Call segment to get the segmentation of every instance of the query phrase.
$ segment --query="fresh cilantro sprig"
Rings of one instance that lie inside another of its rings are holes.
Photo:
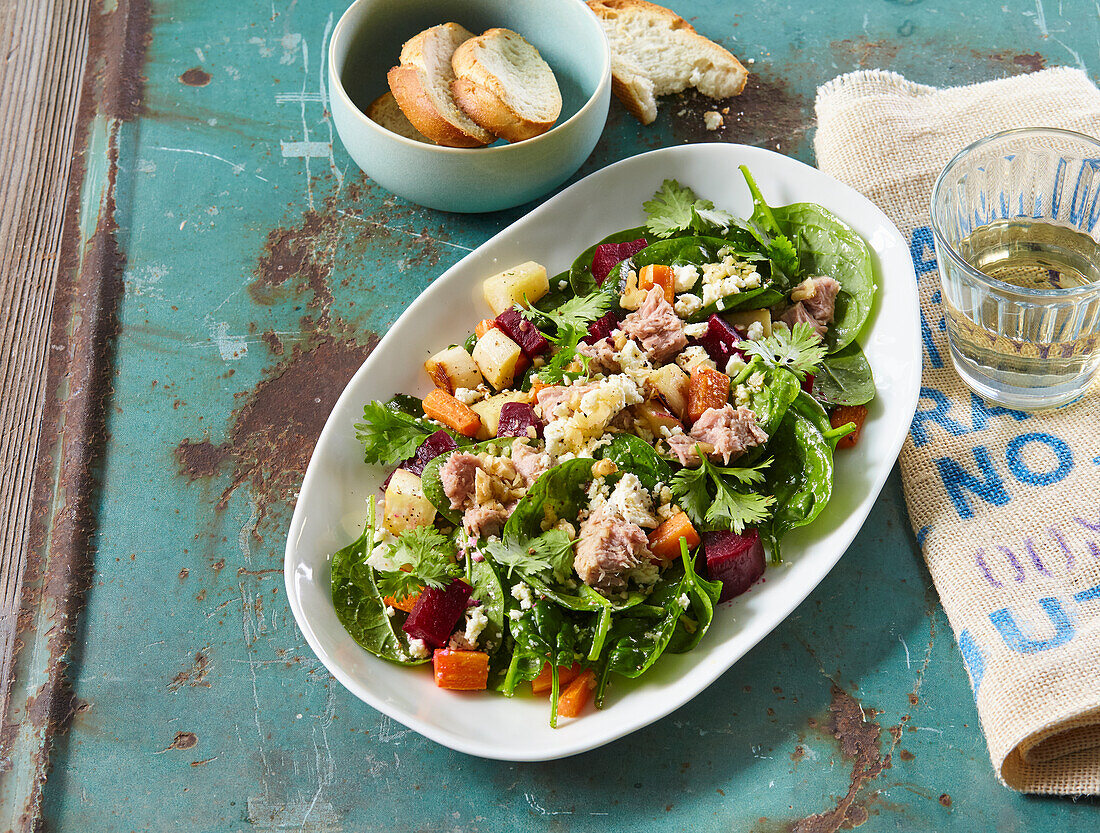
[[[744,341],[740,345],[746,353],[760,357],[769,367],[781,367],[791,371],[801,380],[823,361],[827,351],[813,327],[808,322],[797,322],[792,332],[783,321],[773,325],[772,335],[764,339],[753,341]]]
[[[585,295],[581,295],[570,298],[552,310],[543,311],[532,308],[520,308],[524,314],[534,319],[541,330],[545,331],[551,328],[558,333],[567,328],[572,328],[583,331],[587,329],[587,325],[603,316],[609,311],[616,296],[606,291],[600,291]]]
[[[746,526],[756,525],[767,519],[769,509],[774,502],[774,496],[738,490],[734,485],[749,486],[762,482],[764,478],[763,470],[771,463],[770,459],[752,467],[718,467],[701,454],[701,466],[696,469],[684,468],[674,475],[670,484],[671,491],[679,504],[695,524],[709,528],[727,529],[735,533],[741,533]],[[715,491],[713,498],[710,490],[711,483]]]
[[[411,416],[377,401],[365,404],[363,422],[355,425],[356,436],[364,445],[364,458],[366,463],[393,464],[402,461],[413,455],[425,438],[440,429],[428,421]]]
[[[427,587],[442,589],[462,574],[461,568],[452,559],[453,543],[432,526],[423,526],[403,531],[392,546],[388,556],[395,569],[391,571],[379,571],[378,587],[382,594],[397,599],[403,599],[415,594]]]
[[[556,350],[537,375],[540,380],[549,384],[569,384],[574,380],[588,375],[588,366],[589,358],[577,352],[577,348],[587,331],[569,325],[559,330],[557,336],[547,336],[556,345]],[[581,370],[569,370],[575,361],[580,363]]]
[[[665,179],[653,198],[643,203],[643,207],[647,214],[647,229],[658,237],[667,238],[678,232],[694,228],[698,233],[712,228],[727,229],[734,217],[721,209],[715,209],[713,202],[698,197],[692,189],[672,179]]]
[[[572,542],[567,533],[557,529],[552,529],[535,538],[525,541],[520,541],[513,538],[491,542],[485,548],[495,563],[507,569],[508,577],[516,570],[532,575],[552,573],[560,579],[567,575],[573,563],[573,555]]]

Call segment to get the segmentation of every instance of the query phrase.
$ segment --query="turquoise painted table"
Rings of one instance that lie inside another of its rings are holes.
[[[87,457],[96,478],[82,482],[91,523],[74,539],[95,565],[86,582],[68,575],[66,619],[44,612],[25,630],[14,702],[22,704],[51,672],[66,671],[74,697],[43,720],[31,698],[15,748],[6,819],[28,830],[36,813],[50,830],[324,831],[681,830],[829,831],[862,825],[867,831],[1085,830],[1100,826],[1096,802],[1022,798],[999,785],[990,766],[962,662],[909,529],[896,473],[849,553],[795,614],[701,696],[658,723],[597,751],[559,762],[516,765],[467,757],[433,744],[364,705],[341,688],[311,653],[288,612],[281,569],[285,530],[314,440],[342,386],[409,301],[445,269],[524,211],[461,217],[421,209],[385,192],[358,173],[333,133],[322,66],[328,38],[344,6],[331,0],[158,0],[93,6],[91,54],[109,67],[81,119],[80,252],[102,260],[100,292],[70,308],[73,340],[94,310],[118,319],[99,333],[91,365],[107,398],[102,454]],[[614,103],[605,134],[578,177],[646,149],[693,141],[734,141],[770,147],[812,162],[812,98],[817,84],[856,67],[886,67],[928,84],[959,84],[1065,63],[1100,71],[1100,11],[1092,0],[759,2],[742,4],[681,0],[675,8],[749,64],[752,78],[720,131],[705,131],[701,113],[712,105],[689,96],[664,101],[658,122],[644,129]],[[59,407],[82,396],[81,379],[50,388]],[[69,521],[52,514],[43,541],[57,541]],[[58,434],[81,428],[54,421]]]

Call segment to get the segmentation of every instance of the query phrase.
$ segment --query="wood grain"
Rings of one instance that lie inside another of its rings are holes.
[[[0,10],[0,151],[0,429],[0,625],[0,705],[7,711],[13,646],[27,556],[33,476],[44,400],[50,319],[60,261],[59,254],[88,42],[89,0],[32,0],[20,3],[7,1]]]

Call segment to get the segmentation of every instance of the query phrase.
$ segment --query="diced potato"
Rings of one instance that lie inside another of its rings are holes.
[[[481,429],[477,438],[483,440],[496,437],[499,424],[501,410],[506,403],[513,402],[520,402],[529,403],[531,398],[529,393],[521,392],[509,392],[492,396],[471,405],[472,410],[481,418]]]
[[[511,385],[517,372],[517,367],[523,355],[520,346],[498,329],[491,329],[478,340],[473,350],[472,357],[482,375],[495,389],[500,390]]]
[[[664,436],[662,429],[667,428],[670,432],[675,427],[683,428],[682,423],[658,400],[650,400],[634,406],[633,410],[635,418],[645,426],[654,436],[659,438]]]
[[[452,346],[438,353],[425,362],[424,368],[436,386],[452,394],[459,388],[475,389],[482,381],[481,373],[470,354],[461,346]]]
[[[394,471],[385,493],[384,526],[390,533],[397,535],[407,529],[428,525],[434,521],[436,509],[424,495],[421,478],[408,470],[399,468]]]
[[[620,305],[623,309],[632,310],[638,310],[644,302],[647,294],[647,290],[639,288],[638,281],[638,275],[634,270],[630,270],[627,275],[626,286],[621,294]]]
[[[659,395],[675,415],[682,418],[686,412],[687,402],[687,395],[689,376],[678,366],[672,363],[663,366],[649,376],[649,380]]]
[[[770,312],[767,308],[758,310],[746,310],[729,312],[723,316],[726,320],[744,334],[753,322],[758,322],[762,325],[764,338],[772,335],[772,322]]]
[[[549,283],[545,267],[532,261],[528,261],[504,271],[485,280],[483,286],[484,298],[495,316],[516,304],[527,306],[537,301],[549,292]]]

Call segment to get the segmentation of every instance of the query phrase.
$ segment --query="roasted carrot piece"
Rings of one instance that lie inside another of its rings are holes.
[[[853,432],[840,439],[837,445],[838,449],[854,447],[857,443],[865,420],[867,416],[867,408],[863,405],[855,406],[839,406],[830,414],[830,423],[833,428],[838,428],[852,422],[856,426]]]
[[[545,663],[543,668],[539,675],[532,680],[532,691],[535,695],[549,693],[552,688],[552,679],[550,663]],[[571,667],[558,666],[559,689],[564,688],[580,674],[582,670],[579,665],[575,664]]]
[[[654,555],[663,561],[669,561],[681,557],[680,542],[681,538],[685,540],[690,551],[699,545],[701,539],[686,513],[680,512],[663,522],[649,534],[649,548]]]
[[[435,388],[423,398],[422,406],[425,414],[431,418],[435,419],[467,437],[475,437],[481,426],[480,418],[471,408],[440,388]]]
[[[693,423],[709,408],[722,408],[727,402],[730,386],[730,377],[725,374],[704,365],[699,365],[692,370],[689,380],[687,400],[687,415],[688,421]]]
[[[560,697],[557,706],[557,715],[561,717],[577,717],[581,712],[588,701],[596,684],[595,673],[589,668],[575,678],[566,688]]]
[[[433,666],[436,685],[441,688],[453,690],[484,690],[487,686],[489,654],[479,651],[462,651],[447,649],[437,649],[433,655]]]
[[[496,328],[496,322],[494,318],[488,318],[480,320],[474,330],[475,335],[479,340],[487,332],[491,329]]]
[[[672,268],[666,265],[646,265],[639,271],[639,286],[643,291],[655,286],[661,286],[666,299],[669,303],[674,303],[674,276]]]
[[[403,611],[407,613],[411,612],[419,597],[419,593],[413,595],[407,596],[401,600],[397,600],[393,597],[388,596],[384,597],[384,604],[390,607]]]

